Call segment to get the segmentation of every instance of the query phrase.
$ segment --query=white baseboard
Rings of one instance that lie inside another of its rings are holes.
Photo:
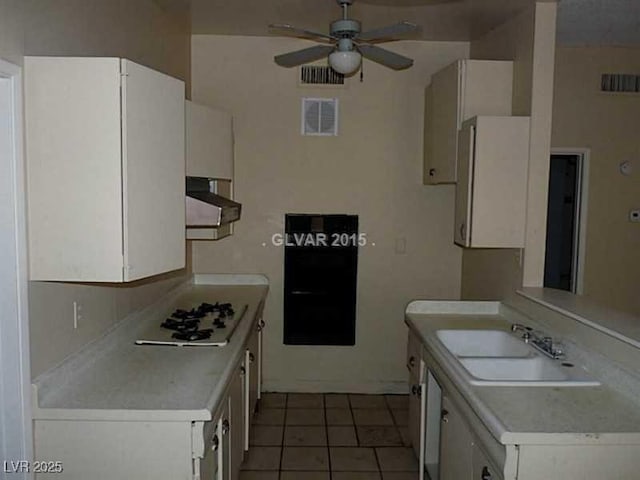
[[[269,380],[265,379],[263,383],[262,391],[267,392],[315,393],[349,393],[372,394],[405,394],[409,392],[408,382],[404,381],[394,381],[362,383],[331,381],[291,380]]]

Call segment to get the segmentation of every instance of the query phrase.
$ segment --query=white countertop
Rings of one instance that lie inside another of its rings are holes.
[[[234,367],[244,353],[244,344],[248,338],[260,304],[265,299],[268,289],[265,277],[257,276],[238,276],[229,277],[225,285],[225,276],[196,276],[194,284],[182,285],[158,303],[123,321],[107,335],[68,359],[61,365],[34,380],[33,419],[156,420],[210,420],[227,384]],[[136,334],[153,323],[159,323],[176,308],[192,307],[204,302],[217,302],[232,302],[236,309],[246,304],[248,309],[225,347],[190,347],[135,345]],[[205,285],[209,282],[224,284]]]
[[[507,329],[515,320],[510,320],[509,308],[496,302],[415,302],[409,306],[406,321],[411,330],[421,338],[425,347],[496,440],[502,444],[640,444],[640,404],[608,387],[605,379],[599,378],[603,385],[595,387],[514,387],[474,386],[465,381],[459,373],[457,362],[434,335],[437,329]]]

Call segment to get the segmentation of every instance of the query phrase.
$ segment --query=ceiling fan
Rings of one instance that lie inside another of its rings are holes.
[[[329,65],[337,72],[348,76],[356,72],[360,67],[363,56],[382,65],[397,70],[407,69],[413,65],[413,59],[398,54],[379,47],[373,44],[394,40],[396,36],[418,31],[420,27],[412,23],[404,21],[397,24],[362,32],[360,22],[349,18],[348,9],[354,0],[336,0],[344,12],[342,18],[331,23],[329,35],[302,29],[286,24],[269,24],[270,29],[286,34],[317,41],[328,45],[319,45],[275,56],[274,60],[276,64],[285,67],[293,67],[321,59],[328,56]]]

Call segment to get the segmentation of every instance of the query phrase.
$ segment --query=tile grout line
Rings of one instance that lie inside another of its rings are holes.
[[[356,447],[361,447],[360,440],[358,433],[358,431],[355,420],[355,416],[353,412],[353,406],[352,406],[350,394],[347,394],[347,399],[349,406],[349,410],[352,420],[357,443]]]
[[[284,446],[286,427],[287,414],[288,406],[288,402],[289,394],[285,392],[285,401],[284,410],[283,423],[281,441],[281,450],[279,466],[278,475],[279,480],[282,476],[282,467],[284,454],[284,450],[285,446]]]
[[[393,413],[393,410],[387,399],[386,394],[385,396],[385,402],[389,411],[389,413],[391,416],[393,425],[396,433],[400,439],[400,443],[403,447],[404,445],[404,441],[402,440],[402,436],[400,432],[400,426],[397,422],[395,417]]]
[[[333,480],[333,474],[331,462],[331,452],[330,447],[328,430],[329,426],[328,427],[327,411],[326,398],[326,394],[322,394],[323,407],[323,411],[325,424],[324,426],[327,445],[327,449],[329,473],[329,480]]]
[[[379,459],[378,455],[377,450],[376,448],[373,448],[374,453],[374,457],[375,457],[379,475],[379,476],[381,480],[383,476]]]

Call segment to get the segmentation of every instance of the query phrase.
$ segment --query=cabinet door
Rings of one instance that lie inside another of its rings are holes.
[[[220,429],[218,420],[216,420],[211,422],[210,429],[208,425],[204,427],[204,438],[205,446],[204,457],[198,460],[199,462],[200,476],[201,480],[219,480],[219,451],[222,447],[222,442]]]
[[[423,175],[424,173],[423,182],[425,185],[435,183],[436,165],[434,159],[434,154],[433,150],[434,146],[434,120],[433,110],[434,106],[433,89],[432,85],[428,85],[425,90],[424,124],[423,145],[423,160],[424,164]]]
[[[224,403],[223,409],[218,422],[218,432],[220,432],[221,438],[221,444],[218,450],[218,471],[216,480],[231,480],[231,436],[230,405],[230,398],[227,398]]]
[[[259,339],[258,324],[249,339],[245,353],[245,358],[244,362],[245,366],[244,389],[244,441],[243,443],[245,452],[249,450],[249,443],[251,420],[257,404],[258,382],[258,371]]]
[[[409,384],[410,389],[409,404],[409,437],[413,449],[417,458],[420,458],[421,452],[421,418],[422,390],[418,374],[416,373],[410,375]]]
[[[472,480],[473,476],[472,457],[473,437],[462,416],[447,396],[443,396],[442,401],[441,434],[440,457],[439,468],[440,466],[440,480]]]
[[[425,378],[426,366],[422,357],[422,345],[419,339],[410,332],[409,336],[407,352],[407,367],[409,370],[409,386],[410,390],[409,403],[409,420],[408,425],[410,441],[420,465],[424,467],[424,456],[425,450],[424,446],[425,432],[425,427],[426,389]],[[423,468],[421,467],[420,480],[424,478]]]
[[[459,132],[458,173],[458,180],[456,188],[455,210],[454,233],[454,243],[464,246],[470,246],[471,224],[471,204],[473,184],[473,180],[472,176],[474,163],[476,131],[475,126],[468,124]]]
[[[240,467],[244,456],[244,440],[245,430],[244,425],[245,405],[244,401],[245,397],[244,385],[245,373],[245,369],[244,365],[240,365],[234,374],[229,393],[230,440],[229,454],[230,458],[230,480],[238,480],[240,471]]]
[[[426,370],[426,404],[424,422],[425,426],[424,443],[424,467],[428,473],[430,478],[436,480],[439,478],[440,443],[440,434],[442,403],[442,389],[436,378],[431,370]]]
[[[261,400],[262,392],[263,360],[263,341],[264,329],[266,325],[263,316],[264,303],[261,303],[259,308],[258,333],[257,377],[256,379],[257,389],[257,401]],[[257,406],[259,408],[259,402]]]
[[[186,171],[188,176],[233,179],[233,140],[232,117],[228,112],[191,102],[186,100]]]
[[[499,469],[493,466],[478,445],[473,444],[472,462],[473,469],[472,480],[503,480],[503,477]]]
[[[430,101],[431,107],[427,113],[429,117],[428,123],[430,130],[429,137],[431,140],[430,149],[424,153],[430,155],[428,162],[429,166],[426,179],[430,184],[449,183],[455,183],[456,177],[457,137],[460,121],[460,62],[456,62],[432,76]]]
[[[520,248],[524,246],[528,160],[529,156],[529,117],[492,117],[480,116],[464,122],[460,137],[458,184],[456,191],[456,212],[454,238],[456,243],[462,246],[480,248]]]
[[[120,60],[116,58],[25,57],[25,124],[27,164],[30,280],[56,281],[121,282],[123,278],[122,243],[122,168],[121,163]]]
[[[483,117],[475,117],[476,128],[475,145],[472,172],[472,184],[470,246],[481,248],[520,248],[524,246],[530,126],[529,117]]]
[[[124,242],[125,282],[185,267],[185,185],[184,82],[126,60],[122,60],[122,71],[125,79],[122,90],[123,138]]]
[[[261,328],[258,323],[250,338],[247,347],[247,363],[248,367],[247,372],[248,407],[247,416],[249,423],[255,411],[257,403],[259,383],[260,355],[260,331],[257,329]]]

